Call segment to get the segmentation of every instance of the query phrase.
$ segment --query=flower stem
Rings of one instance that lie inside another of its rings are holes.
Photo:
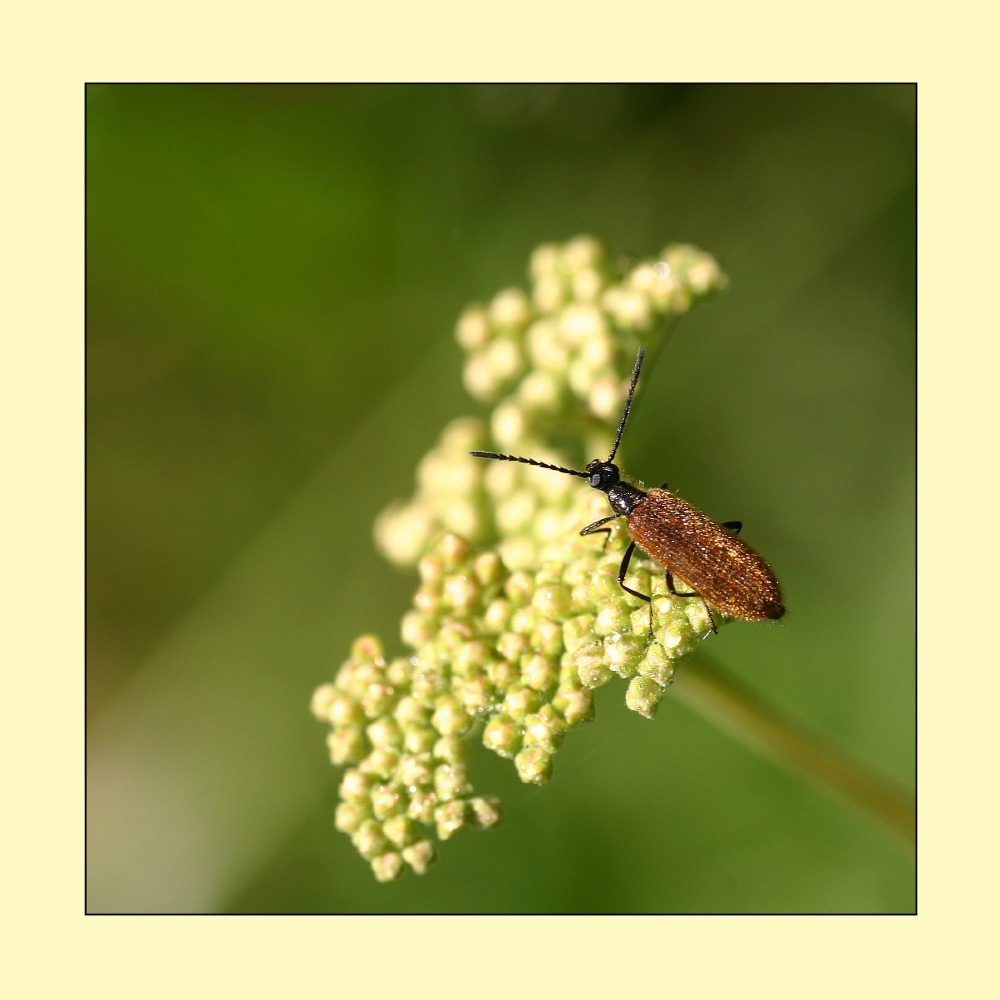
[[[776,709],[701,653],[695,653],[689,657],[674,678],[674,696],[725,729],[736,739],[775,761],[810,778],[822,790],[846,800],[899,837],[911,848],[915,850],[916,810],[913,796],[889,780],[847,756],[839,749],[796,725]]]

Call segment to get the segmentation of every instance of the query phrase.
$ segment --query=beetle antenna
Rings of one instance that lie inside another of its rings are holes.
[[[631,379],[630,386],[615,440],[614,445],[607,461],[611,463],[614,458],[622,436],[629,413],[632,400],[639,376],[644,356],[644,348],[640,346],[637,356]]]
[[[581,472],[527,458],[495,453],[479,451],[473,451],[469,454],[475,457],[518,462],[584,478],[589,478],[589,473]]]

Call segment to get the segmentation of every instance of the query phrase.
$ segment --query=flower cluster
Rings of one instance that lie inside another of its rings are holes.
[[[607,513],[606,499],[577,480],[534,467],[472,458],[468,451],[494,447],[561,465],[571,460],[547,446],[552,439],[565,440],[576,462],[608,453],[637,345],[661,342],[670,321],[725,282],[712,258],[688,246],[669,247],[654,261],[614,266],[598,241],[581,236],[562,246],[544,245],[531,258],[532,294],[510,289],[464,312],[457,325],[457,339],[468,353],[464,378],[471,395],[494,406],[488,425],[470,417],[452,422],[420,465],[416,496],[385,511],[376,522],[376,540],[390,560],[418,568],[420,583],[401,628],[408,655],[387,660],[378,638],[359,638],[334,681],[315,692],[312,712],[331,727],[329,744],[332,763],[347,766],[335,820],[382,881],[397,877],[407,866],[421,874],[435,857],[430,830],[442,841],[466,826],[488,828],[501,819],[497,800],[475,794],[469,775],[469,734],[480,731],[483,745],[512,761],[522,781],[541,784],[550,779],[553,757],[571,728],[594,717],[593,690],[617,676],[628,681],[626,704],[651,719],[680,657],[694,648],[712,626],[702,600],[667,594],[661,566],[636,552],[628,579],[630,587],[653,597],[650,605],[624,592],[616,579],[627,536],[618,520],[607,534],[579,535],[580,528]]]

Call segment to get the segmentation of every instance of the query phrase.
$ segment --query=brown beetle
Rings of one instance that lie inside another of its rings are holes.
[[[601,526],[624,515],[631,539],[619,567],[618,582],[625,591],[649,603],[652,598],[627,586],[624,581],[633,552],[637,546],[664,566],[669,593],[679,596],[700,596],[707,610],[713,631],[717,631],[709,604],[713,605],[728,617],[750,621],[781,618],[785,612],[778,582],[767,562],[737,536],[742,526],[737,520],[720,525],[662,486],[645,491],[621,480],[620,470],[613,461],[623,434],[644,356],[644,348],[639,348],[628,393],[613,448],[607,461],[594,460],[581,472],[522,457],[479,451],[470,452],[476,457],[524,463],[587,479],[590,486],[606,494],[614,513],[581,529],[581,535],[610,530]],[[691,589],[683,594],[674,588],[674,577],[684,582]]]

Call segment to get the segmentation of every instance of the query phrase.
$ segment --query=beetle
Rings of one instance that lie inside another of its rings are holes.
[[[597,532],[611,532],[604,524],[624,516],[630,540],[621,561],[617,583],[628,593],[650,604],[653,598],[628,586],[624,580],[636,546],[663,565],[668,591],[675,596],[699,596],[706,607],[713,632],[718,632],[710,604],[729,618],[751,621],[780,619],[785,613],[779,582],[767,562],[738,536],[741,521],[717,523],[663,486],[645,490],[623,480],[614,459],[625,428],[644,357],[644,349],[639,347],[626,400],[611,453],[606,461],[594,459],[583,472],[527,458],[483,451],[470,452],[473,457],[523,463],[586,479],[591,487],[605,494],[614,513],[581,529],[582,536]],[[675,590],[675,578],[688,586],[688,592]]]

